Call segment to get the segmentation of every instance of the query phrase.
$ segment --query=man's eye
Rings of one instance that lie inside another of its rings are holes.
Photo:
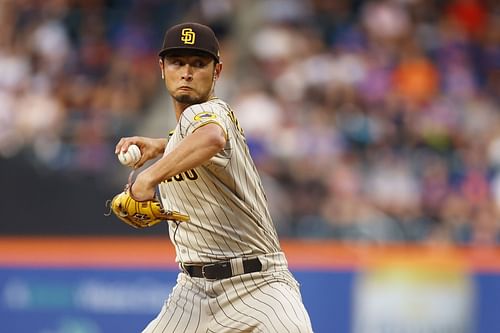
[[[168,61],[169,65],[178,66],[182,66],[182,64],[181,60],[177,59],[172,59]]]
[[[205,66],[205,63],[202,61],[195,61],[193,65],[196,67],[200,68]]]

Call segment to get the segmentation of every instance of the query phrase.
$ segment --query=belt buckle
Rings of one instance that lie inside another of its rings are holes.
[[[217,265],[213,263],[210,264],[207,264],[202,266],[201,269],[202,275],[205,279],[210,280],[215,280],[215,278],[209,278],[206,276],[205,269],[208,267],[213,267]]]

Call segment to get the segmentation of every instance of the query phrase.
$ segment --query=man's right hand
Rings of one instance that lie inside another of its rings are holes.
[[[163,154],[167,143],[167,139],[163,138],[153,138],[135,136],[129,137],[121,138],[115,148],[115,154],[119,154],[121,152],[126,152],[129,146],[133,144],[137,145],[141,151],[141,158],[135,165],[136,168],[140,168],[146,162],[159,156]]]

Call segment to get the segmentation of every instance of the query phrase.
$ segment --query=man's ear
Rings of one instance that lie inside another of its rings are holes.
[[[161,76],[163,80],[164,78],[164,66],[163,59],[159,59],[159,64],[161,71]]]
[[[218,62],[220,63],[215,64],[214,75],[214,80],[217,80],[220,76],[222,69],[222,63]]]

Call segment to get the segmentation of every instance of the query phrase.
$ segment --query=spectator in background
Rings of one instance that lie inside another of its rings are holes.
[[[453,1],[446,3],[379,1],[340,1],[333,10],[320,1],[310,1],[308,9],[280,21],[266,5],[261,3],[263,18],[255,32],[256,41],[251,48],[258,74],[268,82],[270,102],[284,107],[275,108],[273,119],[286,119],[278,123],[281,131],[266,131],[262,126],[250,127],[247,135],[249,139],[261,142],[254,151],[260,156],[262,170],[269,173],[288,192],[291,205],[296,207],[292,214],[292,234],[309,237],[333,237],[370,241],[432,241],[490,243],[498,238],[499,211],[497,205],[493,205],[497,168],[484,152],[494,137],[499,108],[497,95],[490,93],[497,85],[491,78],[497,64],[491,59],[500,45],[497,34],[487,33],[499,20],[493,4],[474,1]],[[315,184],[323,184],[322,199],[314,195]],[[298,162],[287,151],[303,152]],[[262,139],[275,133],[287,133],[279,138]],[[273,162],[286,166],[280,169],[266,167]],[[303,142],[312,142],[308,149],[300,149]],[[265,115],[264,109],[254,108],[254,118],[262,111]],[[253,105],[252,96],[246,95],[246,103]],[[304,200],[298,193],[305,193],[310,200]],[[486,57],[489,61],[477,61],[479,57]],[[305,167],[286,168],[298,164]]]
[[[156,69],[142,60],[154,52],[153,38],[144,23],[125,18],[114,21],[112,27],[108,21],[112,12],[105,2],[79,3],[75,5],[68,1],[50,1],[41,5],[34,1],[17,2],[8,0],[0,4],[1,25],[0,44],[0,58],[1,120],[9,124],[12,130],[0,136],[0,156],[7,157],[22,153],[30,155],[50,169],[90,172],[101,172],[108,164],[110,146],[109,141],[117,137],[133,122],[136,115],[141,112],[155,92]],[[140,17],[146,8],[136,4],[134,15]],[[134,3],[119,8],[113,13],[127,12]],[[109,32],[116,28],[115,36]]]
[[[156,69],[143,61],[158,45],[165,22],[157,18],[183,14],[218,28],[222,46],[247,39],[254,42],[230,48],[241,52],[228,54],[221,90],[239,113],[251,151],[270,195],[270,208],[282,234],[291,237],[321,237],[376,242],[443,242],[465,244],[492,244],[499,240],[500,198],[499,116],[500,111],[500,8],[496,1],[456,0],[443,2],[380,0],[376,1],[266,0],[239,2],[224,0],[171,1],[166,5],[156,1],[96,1],[88,2],[51,1],[40,7],[33,1],[9,1],[0,3],[0,118],[0,154],[3,158],[30,151],[49,168],[99,173],[107,164],[109,142],[125,133],[155,94]],[[39,108],[18,106],[40,103],[46,116],[40,117]],[[252,85],[233,85],[242,76]],[[239,62],[238,71],[231,70],[231,63]]]

